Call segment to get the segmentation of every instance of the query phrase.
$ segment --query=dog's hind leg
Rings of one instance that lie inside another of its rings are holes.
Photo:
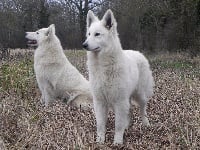
[[[96,142],[99,143],[103,144],[105,140],[106,125],[107,119],[108,110],[107,106],[104,102],[100,101],[94,100],[94,109],[96,118],[97,126],[97,135]]]
[[[114,144],[123,144],[123,137],[125,129],[128,127],[129,123],[129,111],[130,105],[129,100],[125,100],[127,101],[123,101],[123,103],[115,104],[115,109],[114,107],[115,115],[115,131],[114,140]]]
[[[140,115],[142,120],[142,124],[146,126],[149,126],[150,125],[149,121],[147,117],[146,109],[148,100],[147,100],[146,96],[145,96],[141,94],[139,94],[136,99],[136,102],[139,104],[140,108]]]
[[[67,104],[69,104],[74,100],[80,95],[80,92],[69,92],[67,93],[69,97],[69,98],[67,102]]]

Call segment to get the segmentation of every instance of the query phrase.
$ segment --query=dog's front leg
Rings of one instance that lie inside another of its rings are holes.
[[[45,99],[44,92],[42,92],[42,94],[40,98],[40,101],[42,105],[45,104]]]
[[[115,131],[114,140],[114,144],[123,144],[123,137],[125,129],[128,127],[129,123],[129,111],[130,105],[128,99],[125,103],[125,100],[124,103],[115,104]]]
[[[45,94],[44,87],[45,89],[44,84],[45,83],[44,80],[41,78],[37,77],[36,80],[37,78],[38,86],[39,88],[42,95],[41,94],[40,101],[42,105],[45,104]]]
[[[46,107],[55,100],[55,97],[53,89],[51,85],[50,84],[46,84],[46,87],[44,89],[44,95],[45,107]]]
[[[102,101],[101,101],[94,99],[94,107],[96,119],[97,125],[97,135],[96,142],[99,143],[103,144],[105,140],[106,125],[107,119],[107,111],[108,113],[107,105]]]

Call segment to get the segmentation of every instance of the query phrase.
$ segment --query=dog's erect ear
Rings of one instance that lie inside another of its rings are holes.
[[[53,24],[51,24],[48,28],[47,36],[50,36],[55,34],[55,25]]]
[[[103,19],[103,22],[106,28],[110,30],[113,26],[114,25],[116,25],[117,24],[112,11],[109,9],[108,9],[104,15],[102,21]]]
[[[89,28],[92,23],[97,20],[98,20],[98,19],[90,9],[87,14],[87,28]]]

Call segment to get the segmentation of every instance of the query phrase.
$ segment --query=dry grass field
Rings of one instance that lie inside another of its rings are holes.
[[[103,146],[95,143],[96,131],[96,124],[93,110],[83,110],[80,108],[71,107],[60,101],[56,101],[51,107],[46,108],[42,107],[39,101],[40,95],[35,78],[33,67],[33,57],[32,51],[24,50],[19,50],[11,54],[9,59],[0,62],[0,149],[11,149],[15,150],[22,149],[27,149],[38,150],[43,149],[60,150],[69,149],[82,150],[118,149],[123,150],[130,149],[180,149],[184,150],[193,149],[200,149],[200,57],[191,59],[185,54],[164,54],[148,56],[152,68],[155,81],[155,94],[149,101],[147,110],[151,126],[147,127],[142,127],[138,114],[138,108],[134,105],[131,110],[131,122],[130,127],[126,131],[124,137],[124,145],[112,145],[114,133],[114,116],[111,111],[107,125],[106,142]],[[84,51],[68,51],[66,54],[71,62],[83,73],[85,77],[89,77],[86,68],[86,56]]]

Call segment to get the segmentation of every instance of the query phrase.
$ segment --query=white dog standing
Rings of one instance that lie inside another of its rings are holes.
[[[26,38],[28,39],[28,44],[32,46],[38,46],[35,52],[34,57],[34,68],[39,88],[42,94],[41,101],[46,106],[57,98],[64,98],[69,97],[69,101],[76,105],[86,107],[92,103],[92,98],[91,93],[89,89],[89,83],[70,62],[69,62],[64,53],[60,42],[55,33],[55,26],[51,24],[48,28],[44,28],[39,30],[35,32],[27,32]]]
[[[106,123],[107,119],[107,115],[109,107],[113,108],[115,115],[115,129],[114,144],[123,144],[123,135],[125,130],[128,126],[129,122],[129,114],[130,102],[133,97],[140,106],[140,113],[143,125],[149,125],[149,123],[146,112],[146,106],[148,101],[148,97],[152,96],[153,92],[153,87],[154,83],[151,70],[150,69],[148,61],[140,52],[136,51],[129,50],[123,51],[120,42],[117,31],[117,24],[115,19],[111,10],[108,10],[105,14],[102,20],[100,20],[94,15],[92,11],[89,11],[87,15],[87,34],[86,32],[87,40],[83,43],[83,47],[88,50],[87,54],[88,58],[89,77],[93,98],[94,108],[96,117],[97,125],[97,142],[104,143],[105,139]]]

